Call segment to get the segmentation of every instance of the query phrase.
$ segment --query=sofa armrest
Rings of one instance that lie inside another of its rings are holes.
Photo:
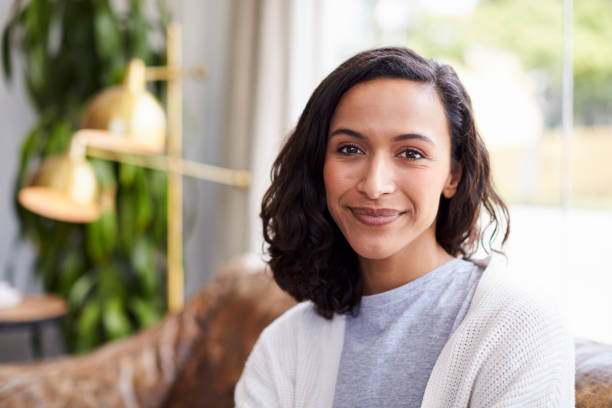
[[[230,408],[234,406],[233,393],[248,356],[263,329],[286,310],[295,304],[294,300],[277,286],[270,274],[261,271],[254,274],[242,275],[226,278],[224,287],[231,289],[220,292],[216,308],[210,311],[202,325],[205,333],[196,344],[171,389],[165,406],[169,408],[188,407],[201,407]]]
[[[582,339],[577,339],[575,343],[576,351],[576,408],[607,407],[612,407],[612,345],[603,344],[588,340]]]
[[[224,271],[188,302],[182,311],[168,316],[154,327],[129,338],[111,343],[87,355],[46,360],[35,364],[0,365],[0,406],[91,407],[115,407],[206,406],[233,406],[232,393],[244,363],[261,330],[294,302],[276,286],[269,274],[247,262],[239,261]],[[197,401],[208,401],[204,406]]]

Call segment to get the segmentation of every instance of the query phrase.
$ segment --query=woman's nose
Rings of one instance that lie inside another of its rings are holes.
[[[385,158],[378,156],[380,157],[374,157],[369,161],[368,165],[357,186],[358,191],[364,194],[371,199],[376,199],[385,194],[391,193],[395,190],[395,185],[393,181],[393,172],[390,162],[389,164]]]

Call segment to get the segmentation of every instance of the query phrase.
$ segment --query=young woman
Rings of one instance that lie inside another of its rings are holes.
[[[504,283],[502,263],[495,256],[482,260],[470,259],[480,241],[490,247],[494,237],[485,240],[477,223],[482,209],[487,213],[494,234],[504,231],[503,243],[509,232],[508,211],[491,184],[488,154],[475,126],[470,99],[453,69],[402,48],[383,48],[360,53],[339,66],[314,91],[297,125],[273,165],[272,184],[263,200],[262,213],[265,240],[269,245],[270,267],[279,286],[301,302],[265,329],[250,355],[234,395],[237,407],[574,407],[574,368],[573,341],[556,315]]]

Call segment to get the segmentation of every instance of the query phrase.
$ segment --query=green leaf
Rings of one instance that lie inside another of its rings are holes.
[[[45,229],[40,229],[41,239],[39,242],[39,252],[44,255],[37,259],[37,271],[41,276],[45,291],[52,292],[56,292],[56,287],[58,274],[58,269],[61,251],[63,247],[64,241],[63,236],[65,224],[52,220],[38,217],[40,224],[45,225]],[[43,234],[48,234],[49,238],[45,239]]]
[[[105,257],[110,258],[117,244],[117,223],[116,212],[114,208],[102,212],[100,219],[97,221],[100,223],[99,238],[101,241]]]
[[[114,169],[113,163],[105,160],[99,159],[91,159],[90,162],[94,169],[101,190],[112,190],[116,189],[117,184]]]
[[[115,209],[112,208],[102,212],[100,216],[96,221],[86,224],[86,246],[87,252],[95,264],[101,264],[107,259],[111,257],[116,246],[117,224]]]
[[[51,16],[51,7],[48,0],[30,0],[30,4],[26,7],[25,24],[29,42],[34,43],[46,44],[49,28]]]
[[[149,178],[151,187],[151,196],[154,197],[154,213],[152,223],[153,238],[157,246],[161,248],[165,248],[167,239],[167,177],[166,173],[158,171],[152,171]]]
[[[95,275],[90,272],[82,276],[77,280],[70,290],[68,297],[68,301],[72,308],[79,307],[83,304],[95,283]]]
[[[136,209],[136,205],[133,194],[123,190],[118,196],[117,201],[118,208],[119,224],[121,227],[119,230],[119,245],[124,254],[129,256],[132,250],[133,244],[134,228],[134,224]]]
[[[6,79],[10,81],[12,77],[12,55],[13,35],[19,28],[20,17],[23,12],[21,10],[21,0],[16,0],[13,4],[11,14],[3,31],[2,38],[2,57],[3,71]]]
[[[41,120],[32,128],[27,136],[22,143],[20,153],[20,158],[18,174],[17,178],[20,183],[23,179],[29,164],[33,157],[38,155],[42,147],[42,128],[45,124],[45,120]]]
[[[101,59],[106,61],[111,60],[113,56],[121,47],[121,43],[118,25],[116,20],[107,7],[98,7],[95,13],[94,21],[95,39],[96,49]]]
[[[149,28],[147,21],[144,16],[142,2],[141,0],[130,0],[129,21],[127,28],[127,34],[129,39],[128,44],[129,45],[128,52],[135,57],[141,58],[148,63],[151,55],[148,39]]]
[[[105,298],[117,296],[124,300],[127,296],[125,288],[130,283],[121,277],[121,271],[117,264],[108,264],[100,269],[99,280],[98,293]]]
[[[137,18],[132,21],[133,32],[132,37],[132,50],[133,55],[144,60],[148,62],[150,58],[150,54],[148,42],[148,28],[145,21],[141,18]]]
[[[134,185],[135,193],[135,198],[137,203],[136,208],[135,231],[140,232],[144,231],[150,223],[153,215],[153,206],[146,176],[146,170],[141,168],[137,172]]]
[[[66,254],[61,262],[59,270],[59,278],[57,291],[62,297],[67,298],[71,292],[71,290],[83,272],[84,264],[84,257],[81,249],[77,247],[68,247],[67,249],[68,253]]]
[[[38,110],[45,108],[44,107],[44,97],[47,84],[46,80],[45,69],[47,65],[45,59],[45,51],[42,45],[38,43],[34,43],[27,51],[27,60],[26,79],[30,96],[34,101]]]
[[[81,353],[89,351],[99,343],[100,331],[101,308],[100,303],[97,299],[92,299],[86,304],[77,318],[76,325],[77,338],[76,347],[76,351]]]
[[[128,189],[131,187],[135,180],[138,170],[143,170],[138,167],[134,165],[122,163],[119,166],[119,183],[123,188]]]
[[[134,239],[133,251],[131,260],[138,277],[139,285],[143,292],[149,295],[156,293],[160,282],[154,262],[155,256],[155,250],[150,240],[146,239],[143,235]]]
[[[103,242],[101,228],[102,228],[101,224],[100,219],[85,225],[86,235],[85,246],[87,254],[91,259],[93,264],[96,265],[103,263],[105,256],[104,244]]]
[[[104,302],[103,319],[103,325],[107,336],[111,339],[118,339],[127,336],[131,331],[131,325],[127,316],[124,306],[119,297],[113,297]]]
[[[6,79],[10,81],[12,78],[12,54],[11,45],[13,25],[10,21],[3,30],[2,37],[2,60],[3,72]]]
[[[126,59],[121,55],[115,55],[109,64],[108,73],[105,79],[105,83],[109,85],[113,84],[117,84],[122,81],[127,64]]]
[[[139,297],[135,297],[130,300],[129,308],[131,312],[135,315],[138,321],[139,325],[143,328],[147,328],[152,326],[157,323],[162,316],[161,312],[159,311],[153,303]]]
[[[66,151],[72,136],[72,130],[69,123],[65,120],[61,120],[52,124],[50,130],[49,138],[43,152],[43,157],[60,154]]]

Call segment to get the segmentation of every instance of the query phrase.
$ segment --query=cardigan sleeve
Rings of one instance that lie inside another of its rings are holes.
[[[273,408],[280,407],[280,405],[271,374],[272,372],[272,357],[269,346],[266,342],[266,338],[262,335],[258,340],[248,358],[241,376],[236,386],[234,396],[236,408],[252,408],[269,407]]]
[[[344,336],[345,316],[336,316],[331,320],[325,319],[317,314],[313,305],[309,302],[303,302],[291,308],[264,330],[253,349],[246,363],[241,377],[236,387],[234,396],[236,408],[324,408],[332,406],[336,380]]]
[[[279,317],[262,332],[246,362],[241,377],[236,386],[234,394],[235,406],[239,408],[282,408],[295,406],[295,375],[298,356],[297,347],[299,328],[302,324],[304,314],[307,309],[307,304],[303,303],[295,306]]]
[[[530,407],[574,407],[574,377],[575,369],[573,340],[560,317],[552,311],[532,302],[518,300],[507,309],[490,335],[488,357],[475,381],[470,406],[475,408]]]

